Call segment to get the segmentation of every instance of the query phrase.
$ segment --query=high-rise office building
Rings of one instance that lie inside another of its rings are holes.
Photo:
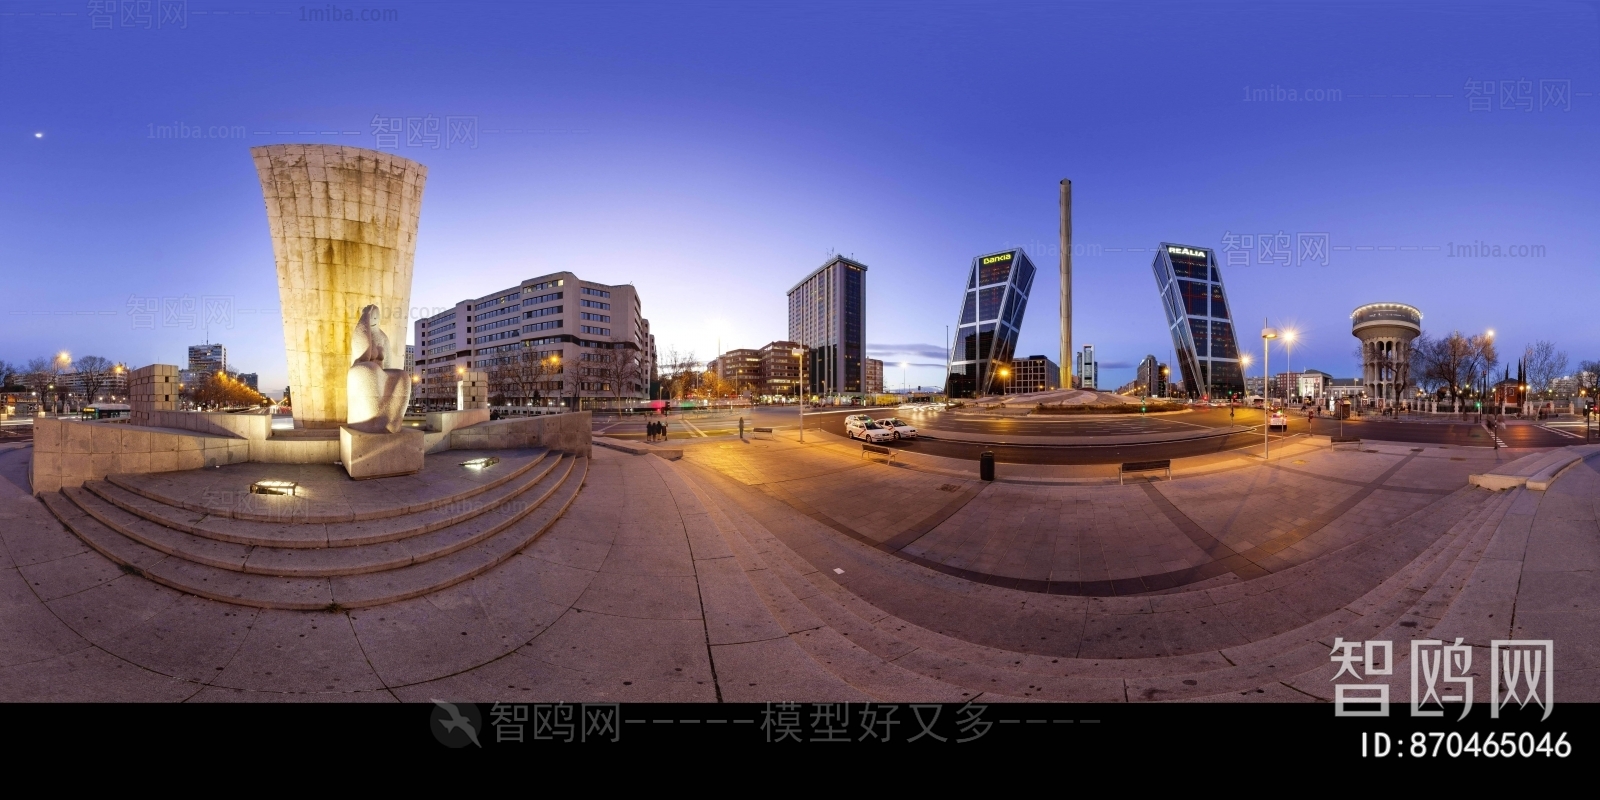
[[[1087,344],[1082,347],[1080,363],[1081,367],[1081,388],[1089,390],[1097,389],[1098,365],[1095,355],[1095,347],[1091,344]]]
[[[1011,366],[1012,374],[1004,383],[1005,394],[1022,394],[1059,388],[1060,369],[1054,361],[1043,355],[1031,355],[1024,358],[1013,359]]]
[[[219,372],[225,373],[227,368],[226,349],[222,344],[206,343],[208,344],[188,346],[188,370],[197,381],[202,381]]]
[[[637,292],[632,285],[607,285],[584,280],[569,271],[527,279],[518,285],[466,301],[414,324],[417,366],[422,379],[413,392],[417,405],[432,409],[453,409],[457,401],[456,383],[467,370],[486,372],[491,400],[502,405],[580,406],[584,400],[641,399],[647,395],[654,354]]]
[[[807,351],[805,378],[808,393],[817,395],[862,394],[865,390],[866,265],[841,256],[834,256],[788,291],[789,338],[801,344]]]
[[[719,355],[710,368],[723,380],[729,382],[737,393],[760,393],[763,382],[762,369],[762,351],[754,349],[735,349]]]
[[[1011,366],[1020,327],[1036,269],[1021,248],[978,256],[973,259],[959,309],[955,339],[950,354],[950,368],[946,383],[946,395],[951,398],[966,398],[996,394],[1003,390],[999,370]]]
[[[1163,397],[1167,395],[1167,384],[1166,377],[1167,365],[1159,363],[1154,355],[1147,355],[1139,364],[1134,383],[1138,394],[1146,396]]]
[[[1192,398],[1222,398],[1244,393],[1244,386],[1233,320],[1213,251],[1209,249],[1162,243],[1152,266],[1182,375],[1182,393]]]
[[[869,394],[881,394],[884,390],[884,364],[882,360],[868,358],[866,362],[867,366],[864,391]]]
[[[789,341],[774,341],[760,348],[762,376],[762,394],[773,398],[795,398],[799,386],[801,359],[795,353],[799,344]]]

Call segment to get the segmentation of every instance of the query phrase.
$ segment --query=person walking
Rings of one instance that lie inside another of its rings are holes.
[[[647,441],[654,441],[656,432],[656,427],[657,423],[654,421],[647,422]]]
[[[660,439],[665,442],[668,438],[668,424],[664,421],[659,424],[659,429]]]

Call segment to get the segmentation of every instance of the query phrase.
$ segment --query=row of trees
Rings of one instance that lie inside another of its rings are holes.
[[[195,407],[203,409],[232,408],[272,405],[272,401],[242,382],[225,373],[218,372],[211,375],[198,385],[185,387],[184,394]]]
[[[1492,386],[1499,381],[1494,373],[1502,362],[1493,337],[1486,335],[1465,336],[1458,331],[1440,337],[1422,335],[1411,344],[1410,377],[1423,392],[1457,400],[1485,385]],[[1526,379],[1530,397],[1552,397],[1558,390],[1558,380],[1568,376],[1569,356],[1550,341],[1540,340],[1526,347],[1521,357],[1521,366]],[[1600,376],[1600,360],[1587,360],[1579,363],[1571,390],[1575,395],[1580,389],[1588,396],[1594,396]]]
[[[747,394],[758,394],[762,388],[758,383],[745,379],[729,379],[706,369],[706,363],[698,360],[692,351],[681,353],[671,346],[663,353],[661,381],[662,394],[667,398],[678,400],[689,398],[724,398]]]
[[[83,356],[74,361],[64,354],[53,357],[36,357],[23,364],[15,364],[0,360],[0,387],[21,387],[44,404],[54,403],[58,408],[65,408],[75,400],[90,403],[95,401],[104,390],[111,387],[117,375],[127,373],[127,366],[96,355]]]
[[[490,403],[494,405],[528,402],[538,404],[547,398],[561,399],[578,396],[579,391],[605,391],[615,400],[642,395],[649,380],[648,370],[635,350],[619,350],[584,352],[576,363],[565,362],[558,351],[524,351],[513,357],[508,363],[496,365],[486,370]]]

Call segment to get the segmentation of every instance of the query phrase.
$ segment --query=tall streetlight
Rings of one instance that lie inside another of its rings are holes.
[[[1280,338],[1277,329],[1265,326],[1266,319],[1261,334],[1263,344],[1264,364],[1263,368],[1264,384],[1264,395],[1270,374],[1270,352],[1269,348],[1270,340]],[[1265,417],[1263,426],[1264,438],[1264,460],[1268,459],[1270,455],[1270,402],[1264,397],[1263,411]]]
[[[1240,353],[1240,361],[1242,373],[1242,377],[1246,384],[1246,402],[1248,402],[1248,383],[1247,376],[1249,367],[1253,361],[1252,357],[1247,353]]]
[[[1297,331],[1290,329],[1282,332],[1281,336],[1286,350],[1286,381],[1285,396],[1286,406],[1289,399],[1291,386],[1290,381],[1294,381],[1293,388],[1294,392],[1298,395],[1298,381],[1292,372],[1291,360],[1292,354],[1292,346],[1297,336]]]
[[[804,345],[791,350],[799,362],[799,370],[800,376],[797,385],[797,409],[799,413],[799,442],[804,443],[804,413],[805,371],[805,364]]]

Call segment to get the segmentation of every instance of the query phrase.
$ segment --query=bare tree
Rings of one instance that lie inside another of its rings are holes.
[[[1525,349],[1524,360],[1528,385],[1531,391],[1548,394],[1555,380],[1565,373],[1568,363],[1568,355],[1563,351],[1558,351],[1553,343],[1545,340],[1539,340]]]
[[[1447,336],[1437,339],[1422,337],[1413,343],[1413,367],[1416,378],[1444,391],[1454,400],[1459,401],[1481,378],[1486,377],[1499,362],[1498,354],[1492,339],[1483,335],[1468,337],[1456,330]]]
[[[1410,353],[1410,374],[1416,385],[1426,393],[1434,394],[1444,383],[1432,367],[1435,351],[1438,345],[1437,340],[1424,333],[1412,342]]]
[[[517,386],[514,366],[506,364],[497,364],[488,368],[486,378],[490,406],[507,405],[508,398],[515,395]]]
[[[630,350],[615,350],[608,354],[602,354],[603,359],[596,367],[596,374],[603,379],[619,406],[622,396],[642,394],[642,384],[645,368],[638,354]]]
[[[0,387],[2,387],[14,385],[14,381],[21,381],[22,366],[15,365],[0,359]]]
[[[90,403],[95,402],[100,389],[108,383],[114,366],[109,360],[99,356],[87,355],[77,360],[75,365],[85,396],[85,402]]]
[[[689,395],[699,387],[700,376],[699,371],[700,363],[695,357],[693,351],[681,353],[673,346],[669,346],[665,354],[667,373],[663,378],[663,385],[672,399],[681,399]]]
[[[24,374],[24,383],[33,393],[41,409],[48,403],[48,397],[58,374],[56,363],[53,359],[42,357],[37,357],[29,360],[26,366]]]

